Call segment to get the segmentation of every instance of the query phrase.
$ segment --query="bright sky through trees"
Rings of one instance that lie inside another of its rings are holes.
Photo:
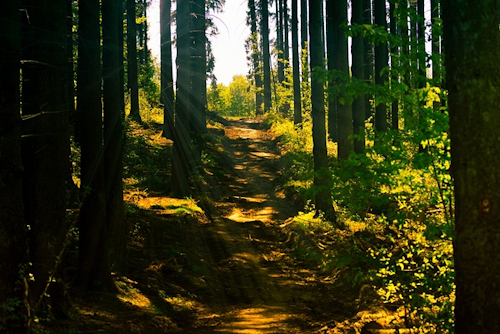
[[[249,29],[246,25],[247,0],[226,0],[223,13],[219,13],[213,14],[213,20],[219,31],[219,35],[210,37],[216,62],[215,69],[215,74],[219,83],[223,83],[227,86],[232,80],[232,76],[240,74],[244,75],[248,72],[244,45],[246,39],[250,33]],[[159,0],[152,0],[148,10],[148,21],[150,25],[149,38],[148,46],[157,60],[159,60],[160,46],[159,7]],[[172,10],[175,8],[175,3],[173,3]],[[171,32],[175,33],[174,26]]]

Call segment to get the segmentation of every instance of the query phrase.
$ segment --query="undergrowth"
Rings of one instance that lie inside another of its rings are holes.
[[[367,145],[365,154],[352,154],[348,160],[337,160],[335,143],[329,142],[330,173],[333,197],[337,213],[344,229],[340,230],[314,217],[309,203],[314,192],[311,122],[307,117],[301,127],[294,127],[293,122],[275,114],[269,114],[266,120],[282,151],[283,177],[289,195],[306,208],[293,220],[292,228],[311,234],[316,240],[316,247],[295,250],[296,254],[317,262],[328,272],[347,271],[353,284],[359,287],[369,285],[388,308],[404,313],[406,326],[418,328],[420,332],[433,332],[446,333],[453,330],[453,315],[455,295],[453,259],[453,193],[452,180],[449,172],[450,162],[447,109],[434,107],[437,94],[429,87],[418,92],[419,98],[414,100],[427,102],[411,107],[420,114],[419,120],[407,121],[398,132],[392,131],[382,134],[374,132],[369,121],[366,124]]]

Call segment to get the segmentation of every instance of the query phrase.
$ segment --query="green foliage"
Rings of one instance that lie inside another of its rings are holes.
[[[254,114],[255,110],[255,89],[247,79],[244,76],[238,75],[233,77],[233,81],[226,87],[225,85],[221,84],[209,88],[207,94],[208,109],[216,112],[221,115],[228,116],[250,116]]]

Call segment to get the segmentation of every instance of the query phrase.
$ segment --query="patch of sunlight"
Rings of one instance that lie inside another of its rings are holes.
[[[367,227],[367,223],[365,222],[357,221],[349,219],[348,219],[344,221],[344,223],[347,229],[354,233],[357,232],[365,230]]]
[[[297,228],[304,230],[327,231],[332,229],[332,225],[319,217],[315,216],[316,213],[313,211],[305,213],[301,212],[296,216],[292,218],[292,225]]]
[[[72,179],[75,185],[76,185],[79,189],[81,185],[81,181],[80,178],[74,175],[72,175]]]
[[[277,212],[271,207],[265,207],[259,210],[250,210],[244,213],[241,209],[233,208],[231,214],[224,217],[230,220],[234,221],[238,223],[244,223],[256,221],[267,222],[271,220],[271,216]]]
[[[167,302],[173,307],[175,311],[188,311],[196,309],[197,307],[196,303],[194,301],[185,299],[181,296],[172,297],[168,296],[162,298]]]
[[[140,308],[151,309],[152,305],[150,299],[145,296],[136,288],[132,284],[137,283],[125,277],[121,278],[123,279],[117,281],[116,284],[119,290],[118,299],[123,302]]]
[[[204,211],[199,207],[194,199],[188,198],[182,199],[167,197],[158,196],[160,197],[151,196],[143,198],[138,202],[138,206],[144,209],[152,209],[161,210],[165,214],[189,214],[200,213]]]
[[[224,333],[276,333],[278,327],[282,328],[289,316],[281,309],[277,307],[269,307],[265,308],[250,308],[241,310],[234,315],[235,319],[234,320],[223,325],[216,329],[215,332]]]

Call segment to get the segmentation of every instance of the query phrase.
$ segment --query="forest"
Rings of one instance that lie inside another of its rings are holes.
[[[159,18],[150,18],[152,0],[4,0],[0,14],[0,333],[500,333],[500,130],[500,0],[239,0],[246,9],[249,32],[244,44],[233,47],[246,49],[248,72],[226,86],[217,80],[212,42],[219,33],[216,21],[227,0],[159,0]],[[160,21],[159,60],[151,52],[150,21]]]

